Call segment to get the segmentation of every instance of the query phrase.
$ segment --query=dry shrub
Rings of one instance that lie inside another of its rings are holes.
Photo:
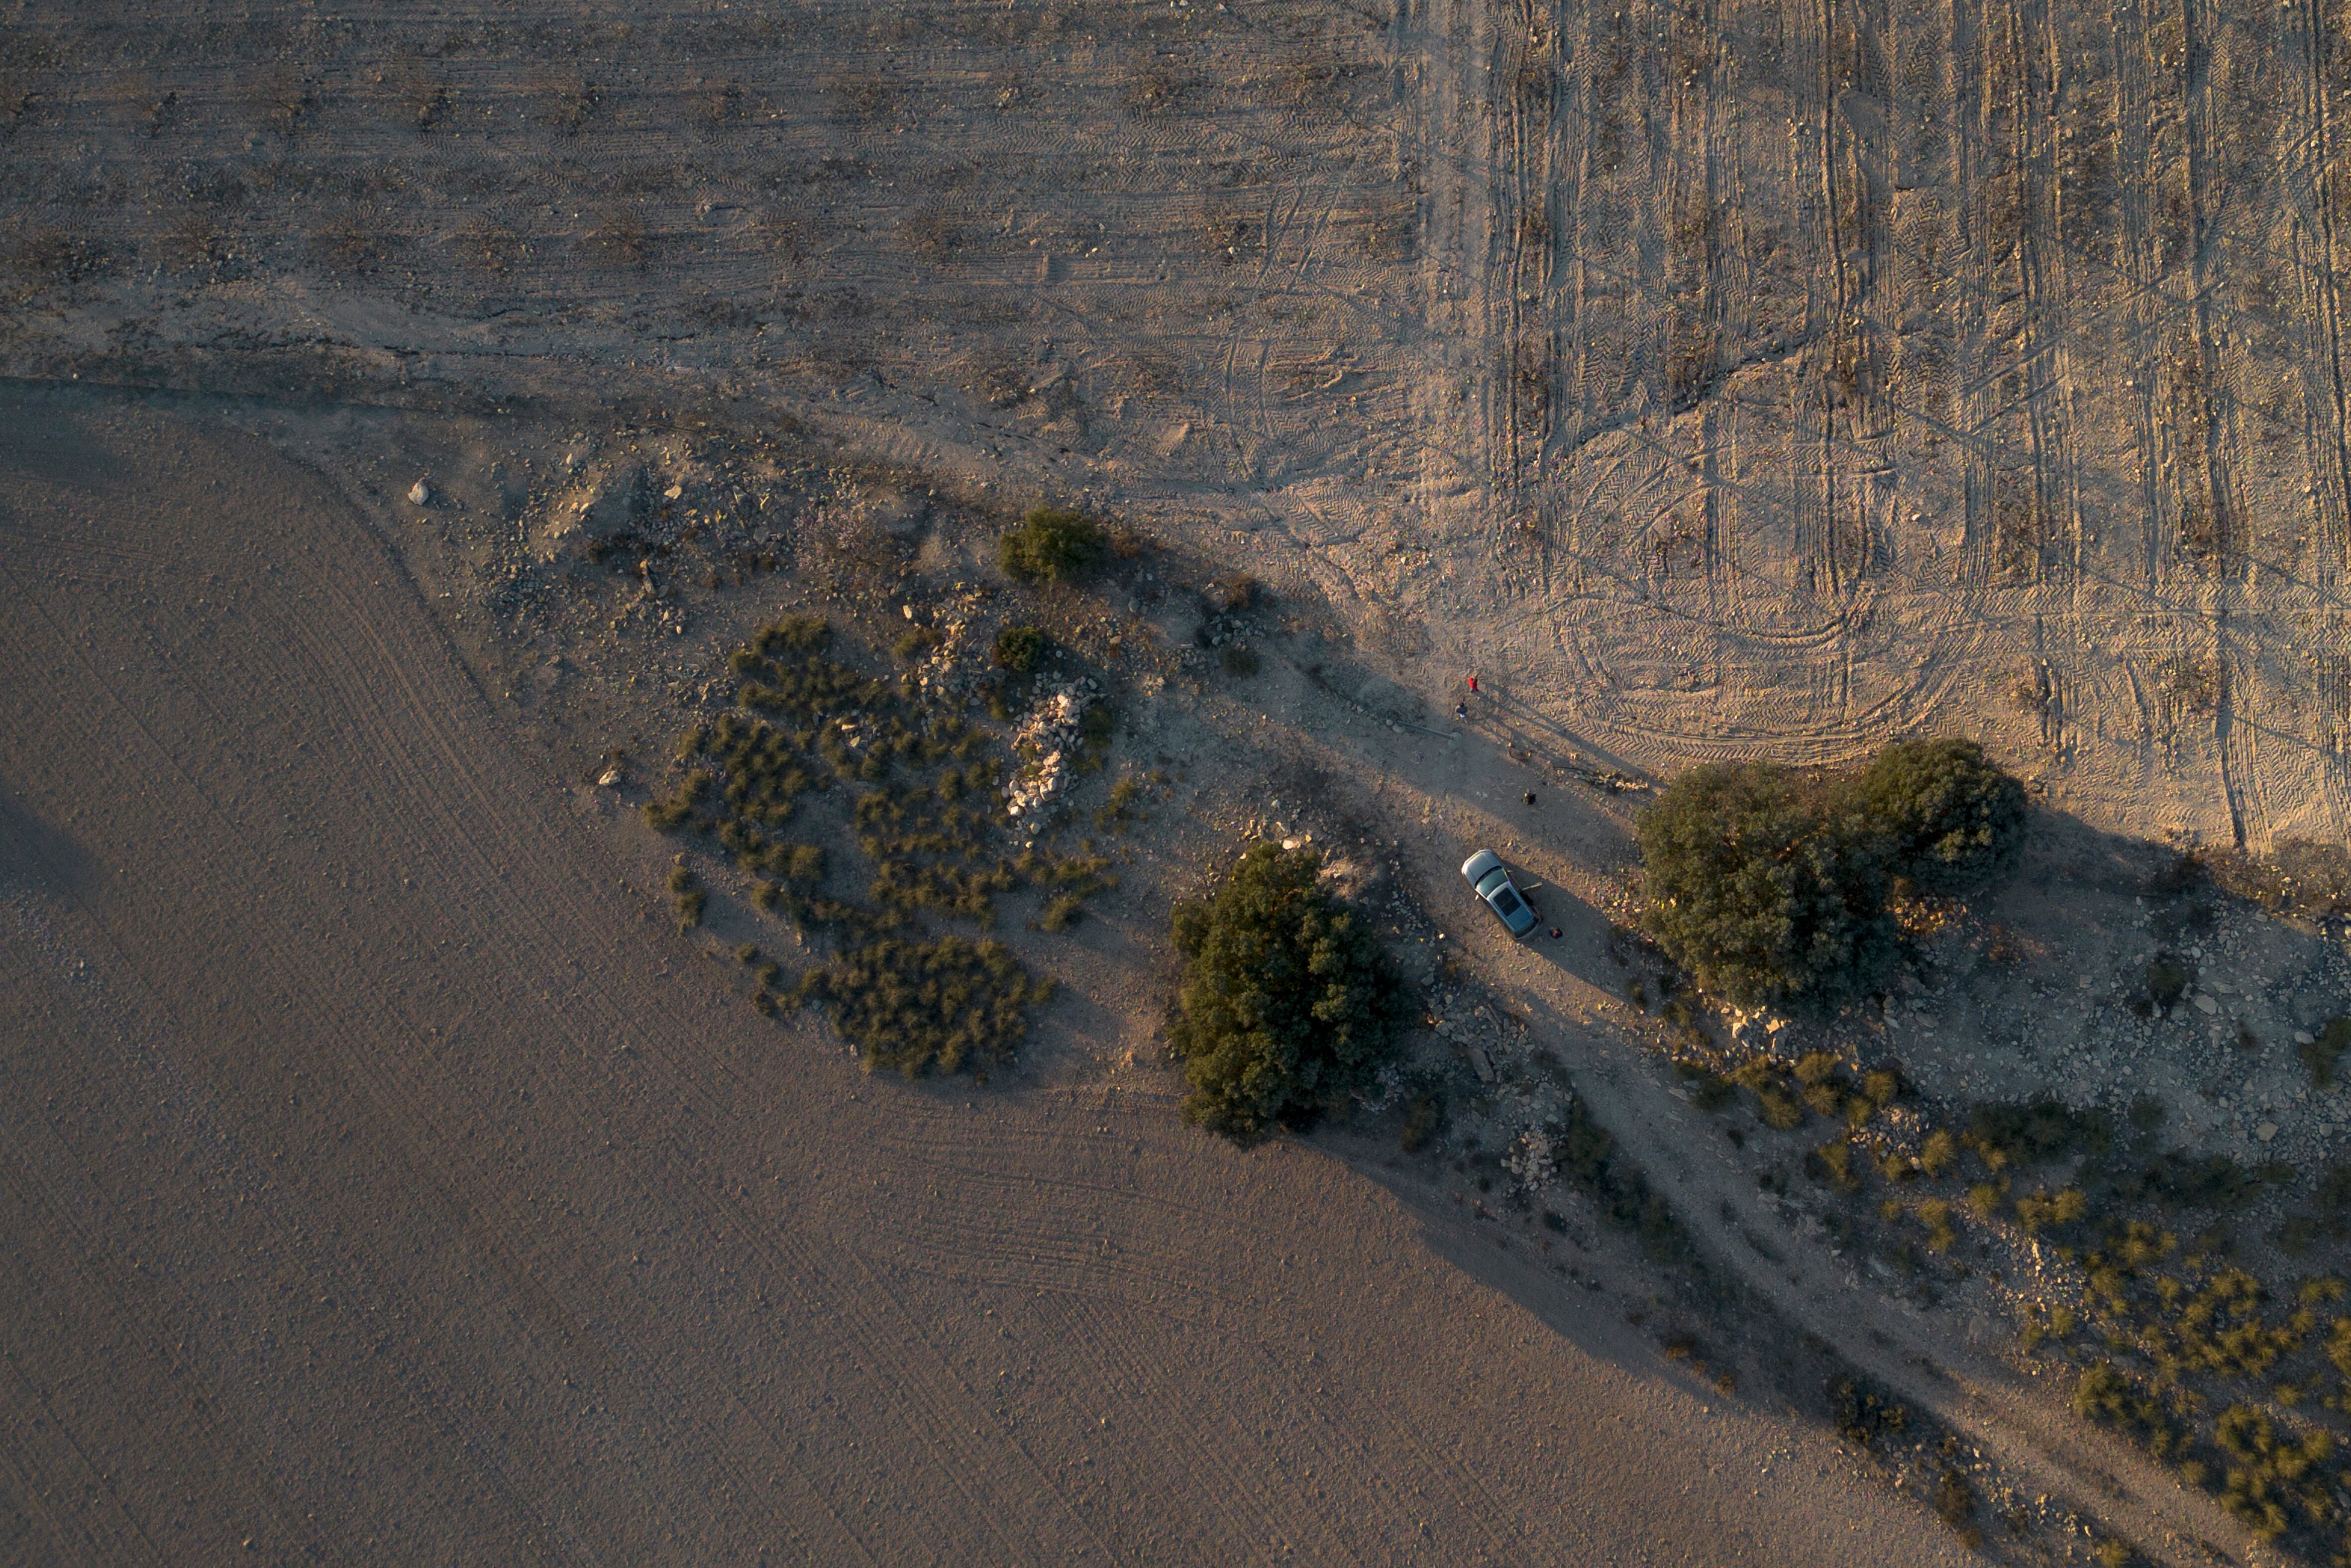
[[[1204,597],[1211,609],[1219,612],[1236,612],[1249,609],[1256,602],[1264,588],[1259,580],[1248,571],[1235,571],[1211,580],[1204,591]]]
[[[307,249],[312,263],[329,274],[354,277],[372,276],[392,256],[396,240],[381,232],[351,224],[338,224],[322,228],[312,235]]]
[[[909,217],[901,226],[900,238],[910,252],[937,265],[951,262],[963,253],[967,233],[961,215],[934,207],[926,208]]]
[[[2201,858],[2214,883],[2228,894],[2255,904],[2277,916],[2305,925],[2351,917],[2351,852],[2339,845],[2296,839],[2280,840],[2267,854],[2232,849],[2210,852]]]
[[[18,77],[0,78],[0,134],[12,135],[33,119],[41,95],[28,80]]]
[[[849,73],[834,78],[829,92],[840,116],[855,123],[872,123],[889,118],[900,105],[901,95],[895,85],[884,78],[868,73]]]
[[[654,246],[653,238],[639,214],[628,209],[611,209],[601,215],[592,228],[582,237],[582,247],[592,256],[608,266],[642,269],[651,261]]]
[[[254,106],[265,127],[282,136],[293,137],[313,118],[322,101],[316,82],[306,73],[282,69],[269,73],[254,88]]]
[[[1266,214],[1238,197],[1215,200],[1204,205],[1196,223],[1203,249],[1231,266],[1252,258],[1262,252],[1266,235]]]
[[[1415,251],[1418,228],[1416,206],[1406,204],[1392,210],[1375,212],[1365,216],[1356,231],[1359,246],[1368,259],[1384,262],[1409,261]]]
[[[477,220],[462,233],[457,241],[458,255],[471,267],[492,278],[503,278],[528,257],[530,249],[524,235],[484,220]]]
[[[446,86],[436,82],[418,89],[410,104],[416,130],[420,134],[429,132],[447,120],[455,111],[452,96]]]
[[[41,226],[16,235],[5,250],[6,272],[15,284],[10,295],[21,303],[56,289],[68,288],[113,271],[116,258],[108,245],[56,226]]]
[[[747,116],[749,106],[748,95],[739,82],[728,81],[706,87],[698,99],[697,116],[705,134],[714,139],[726,134],[742,123]]]
[[[226,225],[199,212],[188,212],[162,237],[161,251],[165,266],[174,272],[199,274],[204,281],[221,281],[235,274],[237,259],[234,239]]]
[[[2183,715],[2210,713],[2217,708],[2220,681],[2217,665],[2211,659],[2179,654],[2163,662],[2158,670],[2165,697],[2175,712]]]
[[[166,89],[151,75],[134,78],[126,87],[125,99],[133,108],[144,135],[151,140],[156,139],[177,119],[179,97],[176,91]]]
[[[573,75],[561,79],[547,91],[541,117],[545,123],[560,134],[576,136],[595,115],[602,101],[604,89],[598,83],[583,76]]]
[[[1155,61],[1131,73],[1122,92],[1123,103],[1129,113],[1139,116],[1156,114],[1177,109],[1199,85],[1196,78],[1165,61]]]
[[[1719,362],[1719,339],[1710,324],[1677,317],[1669,329],[1667,354],[1667,380],[1670,402],[1675,409],[1684,411],[1694,406],[1712,385]]]
[[[2046,664],[2035,664],[2020,675],[2011,686],[2007,695],[2011,706],[2021,713],[2030,713],[2045,718],[2050,713],[2056,698],[2051,672]]]

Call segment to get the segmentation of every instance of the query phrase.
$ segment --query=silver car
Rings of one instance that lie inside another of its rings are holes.
[[[1490,850],[1480,850],[1463,863],[1462,873],[1476,894],[1499,916],[1514,938],[1523,936],[1536,925],[1537,915],[1513,883],[1510,872]]]

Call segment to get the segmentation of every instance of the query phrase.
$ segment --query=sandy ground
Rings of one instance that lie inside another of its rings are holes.
[[[565,789],[518,761],[394,558],[323,486],[254,444],[179,419],[30,402],[7,413],[5,949],[5,1545],[7,1561],[1253,1561],[1696,1563],[1957,1561],[1920,1516],[1854,1476],[1830,1444],[1659,1376],[1637,1337],[1600,1316],[1535,1318],[1489,1275],[1449,1263],[1412,1211],[1310,1149],[1237,1154],[1179,1129],[1165,1103],[1124,1094],[883,1091],[829,1053],[790,1051],[640,915]]]

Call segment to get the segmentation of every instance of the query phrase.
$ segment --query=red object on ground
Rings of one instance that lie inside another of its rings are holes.
[[[1474,673],[1468,676],[1468,690],[1473,694],[1479,691],[1478,677]]]

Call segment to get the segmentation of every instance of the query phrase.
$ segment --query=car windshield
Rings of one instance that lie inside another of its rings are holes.
[[[1494,908],[1501,915],[1507,917],[1515,915],[1520,907],[1520,901],[1510,887],[1507,884],[1496,890],[1491,900]]]

